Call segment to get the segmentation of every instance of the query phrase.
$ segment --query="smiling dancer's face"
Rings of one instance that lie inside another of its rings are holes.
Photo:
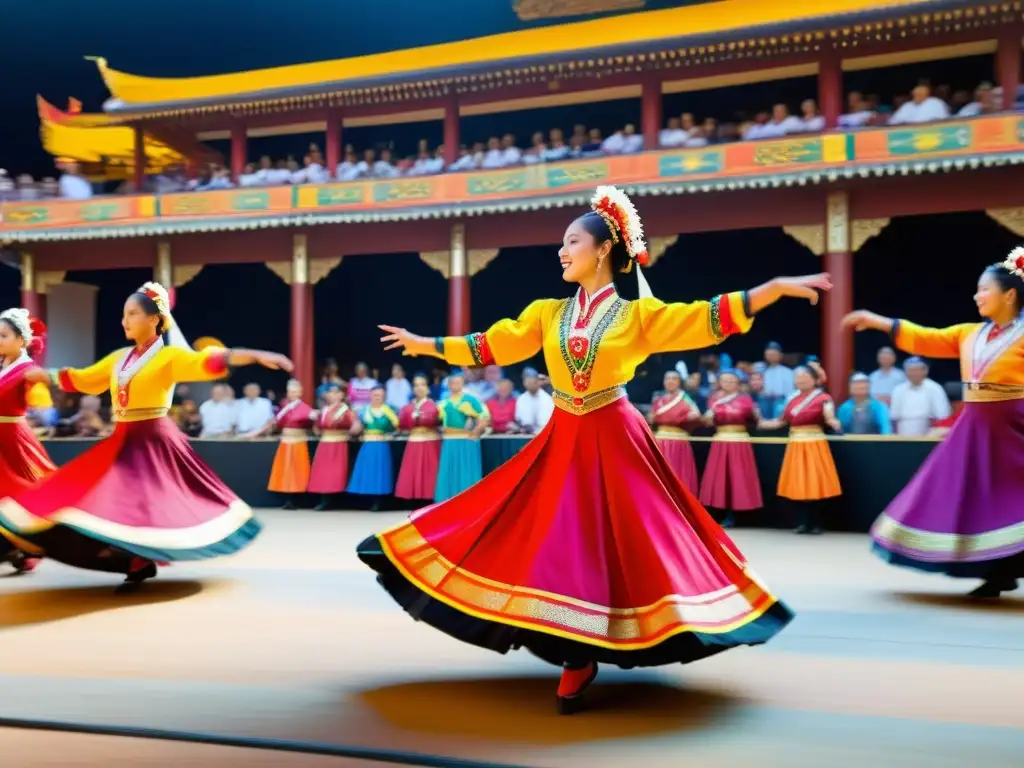
[[[563,280],[572,283],[578,283],[585,280],[597,271],[599,260],[611,267],[609,259],[612,246],[611,239],[598,244],[594,235],[587,231],[581,220],[577,219],[567,228],[559,254],[559,258],[563,269]]]

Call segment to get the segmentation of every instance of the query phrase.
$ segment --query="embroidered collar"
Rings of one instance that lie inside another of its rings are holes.
[[[25,363],[31,362],[31,358],[23,349],[18,358],[15,359],[11,364],[0,367],[0,378],[2,378],[20,366]]]
[[[302,403],[302,400],[294,400],[289,402],[281,408],[276,417],[276,421],[281,421],[284,416],[296,408]]]
[[[575,328],[584,328],[588,327],[597,310],[611,298],[617,295],[614,284],[608,284],[597,291],[590,297],[581,286],[577,292],[577,307]]]
[[[117,369],[117,377],[118,385],[123,388],[164,348],[163,337],[159,337],[140,353],[135,347],[127,349],[123,354],[121,362]]]

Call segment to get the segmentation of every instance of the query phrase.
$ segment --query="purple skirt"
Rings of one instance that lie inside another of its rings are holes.
[[[991,403],[969,403],[945,440],[936,448],[904,490],[893,501],[873,526],[874,551],[889,562],[925,571],[944,573],[953,577],[985,578],[996,562],[1024,553],[1024,399]]]

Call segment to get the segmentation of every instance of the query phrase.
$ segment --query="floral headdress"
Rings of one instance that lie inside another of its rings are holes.
[[[139,288],[137,292],[146,296],[154,302],[161,317],[162,321],[159,333],[165,333],[169,331],[173,324],[171,313],[169,295],[166,289],[160,284],[153,282],[148,282]]]
[[[1018,246],[1011,251],[1003,263],[1003,267],[1020,278],[1024,279],[1024,247]]]
[[[603,218],[608,226],[613,243],[617,244],[621,241],[625,246],[629,259],[621,271],[628,273],[636,262],[640,298],[647,298],[653,295],[640,268],[648,263],[649,259],[641,219],[634,205],[624,192],[613,186],[598,186],[591,202],[592,210]]]
[[[44,349],[47,330],[45,323],[37,318],[32,317],[27,309],[21,308],[12,308],[0,313],[0,319],[10,323],[16,330],[19,336],[24,340],[28,354],[34,357],[38,356]]]

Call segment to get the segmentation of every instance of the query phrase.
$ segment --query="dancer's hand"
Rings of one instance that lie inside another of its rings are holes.
[[[431,355],[434,351],[433,340],[413,334],[404,328],[381,324],[377,327],[387,334],[381,338],[381,342],[387,344],[383,351],[389,351],[400,348],[405,356]]]
[[[845,316],[840,324],[844,330],[853,330],[858,332],[866,330],[876,330],[888,333],[892,331],[893,322],[891,319],[866,310],[857,310]]]
[[[833,286],[829,273],[819,273],[810,275],[797,277],[781,277],[775,279],[780,295],[786,297],[807,299],[812,305],[817,305],[819,298],[819,291],[830,291]]]
[[[254,355],[254,361],[258,364],[269,369],[280,370],[290,373],[294,370],[294,366],[291,360],[287,357],[278,353],[268,352],[260,352]]]
[[[39,383],[50,384],[50,376],[49,372],[42,368],[38,367],[32,367],[24,375],[24,380],[33,383]]]

